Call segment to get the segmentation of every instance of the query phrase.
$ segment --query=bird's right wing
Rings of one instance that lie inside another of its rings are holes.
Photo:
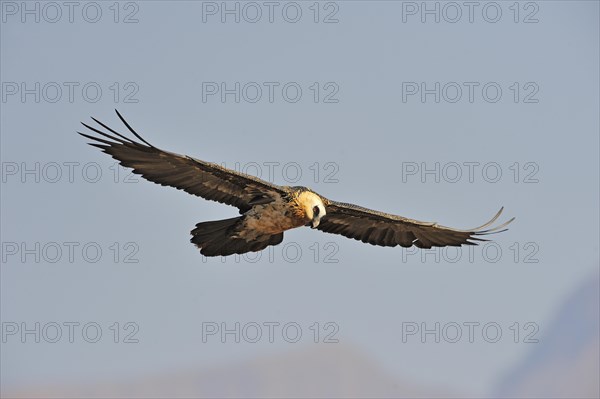
[[[96,142],[88,144],[99,148],[120,162],[122,166],[132,168],[134,173],[138,174],[150,181],[161,185],[174,187],[203,198],[234,206],[244,212],[250,209],[254,204],[270,202],[286,193],[284,188],[252,176],[237,172],[214,163],[207,162],[187,156],[161,150],[150,144],[134,131],[117,110],[118,116],[130,132],[142,142],[137,142],[117,132],[96,119],[92,119],[111,134],[83,123],[84,126],[102,137],[77,132],[83,136]]]
[[[503,208],[489,221],[483,225],[475,228],[463,230],[446,227],[433,222],[423,222],[403,217],[369,209],[352,204],[331,201],[327,200],[326,207],[327,212],[316,229],[329,233],[338,234],[374,245],[393,247],[399,245],[403,247],[410,247],[414,245],[420,248],[424,248],[469,245],[475,245],[477,241],[488,241],[479,237],[489,234],[503,231],[506,226],[514,220],[513,218],[502,224],[495,227],[489,228],[499,217],[502,212]]]

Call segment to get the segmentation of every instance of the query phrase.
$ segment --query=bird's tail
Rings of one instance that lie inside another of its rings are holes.
[[[215,221],[203,222],[196,224],[196,228],[191,231],[192,237],[190,241],[200,249],[201,254],[208,256],[226,256],[234,254],[241,254],[252,251],[259,251],[270,245],[278,245],[283,239],[283,233],[272,235],[259,236],[258,238],[248,241],[236,235],[237,231],[243,219],[243,215],[239,217]]]

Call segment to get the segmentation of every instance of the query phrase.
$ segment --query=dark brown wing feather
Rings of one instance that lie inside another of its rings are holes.
[[[476,241],[488,241],[477,236],[501,232],[514,218],[494,228],[489,228],[498,218],[502,212],[503,208],[487,223],[474,229],[460,230],[438,225],[434,223],[423,222],[377,211],[372,210],[351,204],[329,201],[326,206],[326,213],[317,228],[322,231],[329,233],[338,234],[374,245],[393,247],[399,245],[403,247],[410,247],[414,245],[420,248],[469,245],[476,245]]]
[[[243,174],[216,164],[169,152],[154,147],[137,134],[117,111],[118,116],[132,134],[142,142],[137,142],[115,131],[93,117],[92,119],[113,135],[83,123],[86,128],[105,138],[77,132],[83,136],[96,142],[88,144],[99,148],[120,162],[122,166],[133,168],[133,172],[155,183],[180,189],[197,196],[237,207],[242,212],[249,210],[253,204],[269,202],[286,193],[283,188],[252,176]]]

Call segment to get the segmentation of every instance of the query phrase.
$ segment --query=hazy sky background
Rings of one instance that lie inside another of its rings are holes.
[[[220,364],[318,345],[312,342],[312,323],[335,322],[340,343],[354,345],[380,363],[389,373],[425,384],[449,386],[458,391],[484,394],[536,344],[514,343],[510,325],[536,322],[541,337],[561,302],[598,267],[599,30],[597,1],[545,1],[520,4],[517,24],[513,2],[499,2],[501,20],[491,24],[481,15],[486,2],[478,3],[470,23],[466,6],[458,23],[445,22],[456,14],[439,2],[441,21],[408,14],[416,3],[386,1],[321,3],[316,24],[313,2],[297,2],[303,14],[298,23],[286,22],[279,2],[269,23],[267,6],[256,24],[202,13],[222,3],[143,1],[120,4],[116,23],[114,2],[97,2],[102,14],[97,23],[86,22],[95,16],[95,6],[78,3],[71,23],[65,5],[60,18],[40,2],[2,2],[1,38],[2,269],[1,274],[2,323],[98,322],[104,334],[98,344],[89,344],[76,334],[75,342],[37,343],[10,335],[2,346],[2,385],[9,388],[78,379],[95,381]],[[157,147],[228,165],[259,165],[264,179],[270,162],[276,162],[274,183],[310,186],[326,197],[459,228],[477,227],[505,205],[504,219],[517,216],[509,231],[493,237],[498,246],[474,249],[472,261],[466,248],[458,262],[447,261],[457,252],[438,252],[423,259],[420,252],[378,247],[308,229],[287,232],[284,241],[255,263],[234,257],[205,259],[188,240],[196,222],[234,217],[238,210],[143,181],[125,183],[126,171],[114,168],[114,161],[74,133],[92,116],[123,132],[113,108],[119,109],[137,131]],[[301,341],[293,345],[276,336],[275,343],[222,342],[215,336],[202,343],[202,323],[297,322],[304,332]],[[498,322],[504,334],[498,343],[487,343],[476,329],[475,342],[421,342],[417,335],[402,343],[402,327],[403,323]],[[206,95],[211,82],[231,88],[254,81],[264,90],[256,104],[252,84],[236,104],[233,96]],[[138,344],[113,343],[111,324],[136,322]],[[53,264],[54,246],[22,260],[11,242],[31,248],[57,242],[63,252]],[[431,89],[440,82],[440,101],[405,92],[424,83]],[[437,161],[447,175],[405,175],[410,166],[433,168]],[[292,81],[303,90],[297,103],[286,101],[281,88]],[[481,90],[486,83],[503,90],[498,102],[486,101]],[[87,244],[103,249],[97,263],[86,261],[81,250]],[[30,14],[21,21],[22,4],[40,7],[40,23]],[[483,164],[499,165],[503,177],[493,184],[495,167],[482,174]],[[21,172],[39,162],[40,178]],[[479,162],[471,183],[468,178],[468,162]],[[276,82],[273,103],[263,82]],[[22,83],[34,91],[39,81],[38,94],[21,95]],[[72,263],[65,242],[77,242]],[[134,249],[138,263],[126,263],[123,258]],[[462,177],[452,184],[456,164],[462,165]],[[462,98],[453,103],[456,85],[463,89]],[[465,82],[475,82],[472,103]],[[103,174],[97,182],[93,181],[97,164]],[[322,22],[332,12],[338,23]],[[296,263],[290,261],[299,247],[302,252]],[[103,91],[95,103],[95,86]],[[296,162],[285,175],[283,165]],[[299,165],[301,179],[292,183]],[[72,182],[67,164],[75,168]],[[115,241],[120,250],[115,263]],[[67,87],[74,87],[72,102]]]

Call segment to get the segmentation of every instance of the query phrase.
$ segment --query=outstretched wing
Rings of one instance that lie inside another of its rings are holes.
[[[243,174],[216,164],[200,160],[187,156],[161,150],[150,144],[134,131],[117,110],[119,118],[131,133],[142,142],[137,142],[117,132],[96,119],[92,119],[111,134],[83,123],[84,126],[102,137],[77,132],[83,136],[96,142],[88,144],[99,148],[120,162],[121,166],[133,168],[133,172],[155,183],[180,189],[197,196],[237,207],[242,213],[250,209],[254,204],[271,202],[278,197],[285,194],[284,188],[249,175]]]
[[[488,241],[478,237],[485,235],[502,231],[514,218],[496,227],[489,228],[498,218],[502,212],[503,208],[488,222],[481,226],[473,229],[461,230],[450,228],[433,223],[423,222],[372,210],[351,204],[329,201],[326,206],[326,214],[321,220],[317,228],[328,233],[339,234],[374,245],[393,247],[399,245],[403,247],[410,247],[414,245],[420,248],[469,245],[476,245],[476,241]]]

